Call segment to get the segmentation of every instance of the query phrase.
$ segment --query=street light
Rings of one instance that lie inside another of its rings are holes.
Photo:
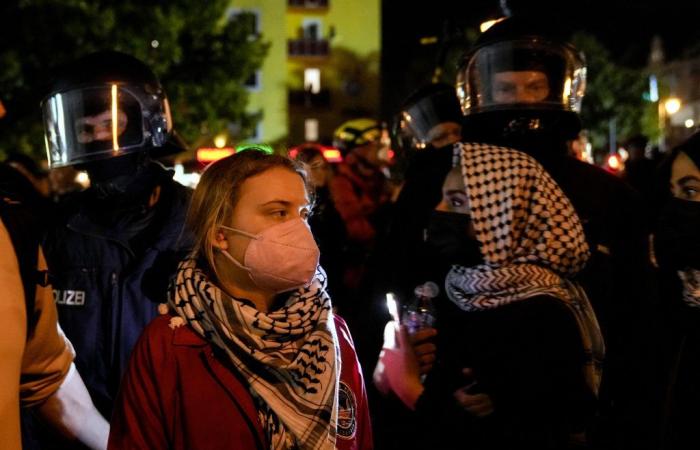
[[[223,134],[219,134],[221,135],[217,135],[214,139],[214,143],[216,148],[224,148],[227,140],[225,135]]]
[[[681,106],[681,100],[675,97],[669,97],[664,103],[664,108],[668,115],[672,115],[676,113],[680,110]]]

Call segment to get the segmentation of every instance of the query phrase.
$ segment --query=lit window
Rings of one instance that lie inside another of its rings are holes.
[[[304,72],[304,89],[311,92],[312,94],[316,94],[320,93],[321,88],[321,84],[320,69],[316,68],[307,68]]]
[[[312,18],[314,19],[304,19],[302,24],[303,32],[303,38],[310,40],[317,40],[321,39],[321,35],[322,23],[320,19]]]
[[[317,141],[318,137],[319,123],[317,119],[310,118],[305,120],[305,141]]]

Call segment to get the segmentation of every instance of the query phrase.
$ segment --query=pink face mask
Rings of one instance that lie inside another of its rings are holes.
[[[320,253],[309,227],[301,218],[286,221],[267,228],[256,235],[237,229],[221,225],[220,227],[252,239],[245,252],[243,263],[238,262],[226,249],[221,252],[238,267],[248,272],[251,279],[259,288],[272,291],[276,293],[288,291],[308,285],[312,280],[317,268]]]

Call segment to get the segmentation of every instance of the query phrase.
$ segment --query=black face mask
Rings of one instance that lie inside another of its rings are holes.
[[[655,254],[660,267],[676,270],[688,268],[700,269],[700,202],[696,202],[672,198],[661,211],[654,240]]]
[[[159,183],[159,173],[147,163],[124,161],[109,161],[88,165],[86,169],[90,175],[91,185],[89,192],[88,207],[90,215],[100,222],[113,223],[126,216],[130,218],[145,216],[148,212],[148,202],[155,186]],[[114,167],[108,167],[109,162],[113,163]]]
[[[426,242],[432,255],[437,258],[440,264],[446,267],[457,265],[468,267],[475,266],[484,263],[480,248],[480,243],[475,239],[468,237],[470,219],[468,215],[451,212],[433,211],[428,224]]]

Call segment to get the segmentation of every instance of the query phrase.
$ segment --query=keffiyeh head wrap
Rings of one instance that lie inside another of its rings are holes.
[[[464,311],[476,311],[494,308],[541,295],[548,295],[562,300],[569,308],[577,320],[588,359],[586,374],[590,386],[597,392],[604,349],[601,333],[591,305],[582,289],[569,280],[583,268],[590,255],[581,224],[569,200],[550,176],[533,158],[515,150],[483,144],[461,143],[454,146],[458,156],[469,202],[471,220],[480,245],[484,263],[474,267],[453,266],[446,279],[446,290],[449,298]]]
[[[224,351],[249,384],[250,389],[259,406],[260,418],[269,440],[271,449],[335,449],[340,366],[341,361],[330,301],[325,289],[326,281],[325,273],[319,268],[311,284],[290,294],[283,308],[265,313],[261,312],[248,302],[232,298],[210,281],[194,260],[185,260],[179,265],[175,282],[170,288],[169,305],[203,338]]]

